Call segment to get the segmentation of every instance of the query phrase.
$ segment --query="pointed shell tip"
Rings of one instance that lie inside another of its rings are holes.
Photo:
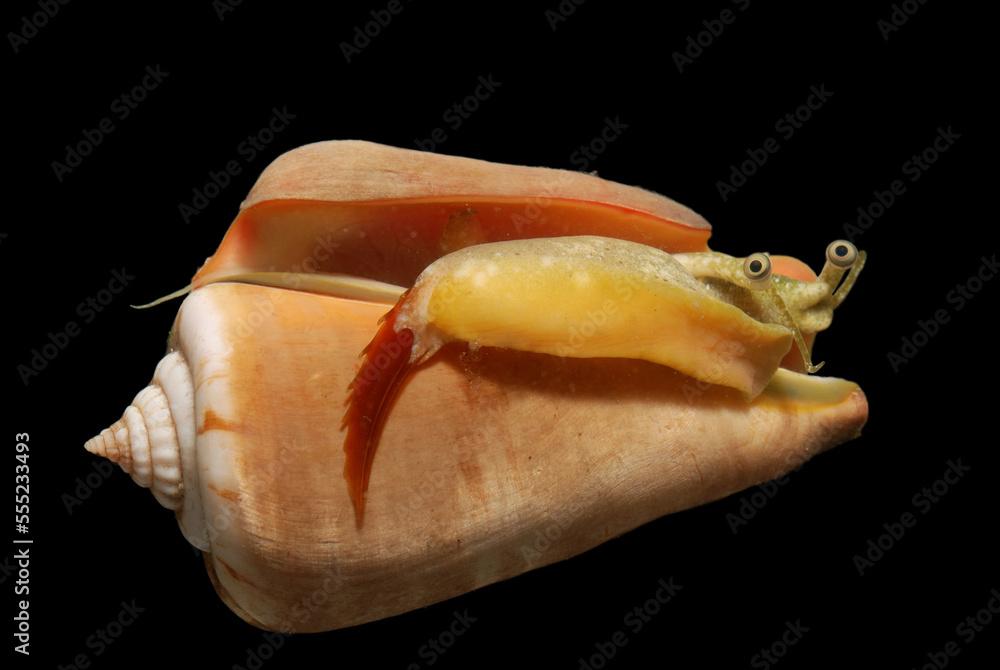
[[[101,436],[98,435],[86,441],[83,446],[86,451],[92,454],[103,457],[106,456],[104,442]]]

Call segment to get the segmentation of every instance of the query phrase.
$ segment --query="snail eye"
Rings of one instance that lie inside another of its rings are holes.
[[[746,258],[743,265],[743,271],[747,278],[754,282],[762,282],[770,277],[772,268],[770,259],[765,253],[754,253]]]
[[[829,244],[826,251],[826,255],[829,262],[835,266],[841,268],[848,268],[854,264],[858,256],[858,251],[854,244],[845,240],[836,240]]]

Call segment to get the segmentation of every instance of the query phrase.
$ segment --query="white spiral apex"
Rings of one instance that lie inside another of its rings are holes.
[[[87,451],[115,462],[139,485],[149,489],[162,506],[172,510],[180,510],[184,501],[185,486],[182,465],[181,442],[191,438],[187,435],[180,435],[194,419],[189,375],[186,364],[180,354],[175,352],[167,355],[159,364],[151,384],[140,391],[126,409],[121,419],[84,444]]]

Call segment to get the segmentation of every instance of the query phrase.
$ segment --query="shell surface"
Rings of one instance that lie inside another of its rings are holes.
[[[588,234],[629,240],[671,251],[704,251],[711,226],[696,212],[661,195],[573,171],[506,165],[390,147],[359,141],[332,141],[306,145],[277,158],[259,178],[217,251],[195,275],[194,286],[260,272],[333,273],[407,286],[435,259],[465,246],[501,240]]]
[[[584,358],[484,345],[473,351],[458,341],[445,345],[400,386],[382,429],[364,525],[357,525],[351,495],[341,476],[347,463],[342,422],[350,386],[389,306],[433,260],[465,247],[502,238],[598,234],[684,251],[703,251],[708,229],[693,212],[654,194],[571,173],[556,197],[539,180],[550,173],[348,142],[311,145],[280,158],[265,171],[215,257],[201,269],[175,320],[169,353],[124,419],[88,443],[88,449],[117,461],[177,514],[186,538],[205,552],[206,567],[221,597],[240,617],[264,629],[307,632],[345,627],[405,612],[579,553],[657,517],[715,499],[786,472],[822,450],[856,436],[868,415],[864,395],[854,383],[778,370],[752,400],[735,388],[712,384],[651,361],[603,356]],[[534,220],[557,235],[522,234],[508,214],[520,210],[540,194],[551,199]],[[559,540],[540,551],[536,541],[556,524]],[[454,220],[471,201],[476,223]],[[331,241],[326,259],[316,256],[316,238]],[[358,300],[357,287],[392,296]],[[243,273],[274,286],[227,280]],[[471,183],[478,184],[481,201],[470,198]],[[371,232],[389,226],[384,238]]]

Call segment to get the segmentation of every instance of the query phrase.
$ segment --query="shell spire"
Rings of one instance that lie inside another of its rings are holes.
[[[151,384],[140,391],[126,409],[121,419],[84,444],[84,448],[90,453],[106,458],[119,465],[138,485],[149,489],[162,506],[172,510],[180,510],[184,501],[184,481],[178,430],[168,397],[157,375]]]
[[[86,441],[83,447],[90,453],[105,458],[117,464],[127,473],[132,473],[131,450],[128,441],[128,429],[123,418],[104,430],[98,435]]]

